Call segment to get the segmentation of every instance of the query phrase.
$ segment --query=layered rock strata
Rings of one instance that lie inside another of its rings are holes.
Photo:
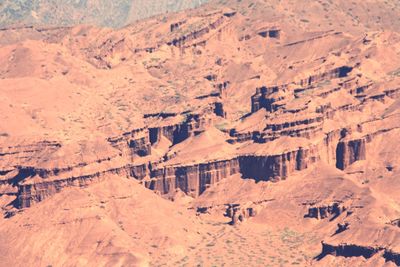
[[[322,245],[322,253],[316,259],[322,259],[327,255],[331,255],[345,257],[363,257],[366,259],[368,259],[379,253],[382,253],[382,257],[387,261],[392,262],[398,266],[400,265],[400,253],[393,251],[390,249],[382,247],[363,246],[354,244],[345,244],[347,243],[335,245],[328,244],[323,242]]]

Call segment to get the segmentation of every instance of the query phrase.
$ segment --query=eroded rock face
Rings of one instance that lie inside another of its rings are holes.
[[[223,160],[185,166],[173,166],[157,167],[157,164],[153,165],[150,175],[151,180],[145,182],[145,186],[162,194],[166,194],[178,188],[184,192],[192,196],[198,196],[209,186],[216,183],[221,180],[235,174],[240,173],[243,178],[251,178],[260,181],[277,181],[288,178],[295,170],[303,170],[313,163],[317,160],[315,150],[300,148],[297,150],[279,155],[252,156],[244,154],[229,160]]]
[[[204,109],[202,113],[194,113],[175,114],[177,113],[166,114],[162,113],[158,114],[153,114],[145,115],[145,119],[147,117],[168,119],[172,119],[171,123],[167,121],[167,122],[155,123],[156,125],[149,128],[149,135],[150,143],[154,144],[160,141],[161,137],[162,136],[166,138],[173,144],[177,144],[183,141],[189,137],[198,134],[202,132],[213,123],[213,119],[214,115],[220,116],[224,116],[224,113],[222,103],[217,102],[213,105],[209,105]],[[182,115],[183,119],[175,122],[174,117],[177,117]]]
[[[66,186],[74,186],[84,184],[96,179],[104,173],[110,173],[122,171],[123,174],[143,181],[146,187],[161,193],[166,194],[178,188],[190,195],[196,197],[217,182],[239,172],[244,178],[251,178],[261,181],[277,181],[288,178],[293,172],[306,169],[313,163],[322,159],[335,164],[338,168],[343,169],[352,163],[366,158],[366,139],[371,140],[380,133],[369,134],[366,138],[348,140],[349,131],[345,129],[329,132],[321,143],[316,146],[300,148],[277,155],[270,154],[260,155],[239,154],[232,159],[225,159],[191,165],[181,165],[158,167],[163,160],[137,164],[126,164],[113,168],[107,168],[100,172],[93,171],[85,175],[73,175],[53,181],[49,180],[43,183],[28,185],[18,184],[28,178],[37,176],[41,179],[45,179],[58,176],[86,166],[91,164],[86,162],[61,168],[49,169],[31,168],[21,168],[18,175],[12,177],[6,184],[18,185],[18,193],[8,192],[18,196],[17,207],[27,207],[57,192]],[[120,151],[122,156],[132,159],[136,156],[145,157],[151,155],[151,144],[157,144],[162,136],[166,137],[173,144],[177,144],[201,132],[214,122],[207,114],[219,115],[211,109],[205,109],[206,116],[198,114],[191,114],[181,123],[150,128],[141,128],[125,133],[118,137],[111,137],[106,140]],[[310,139],[316,135],[304,134],[298,132],[307,132],[308,125],[321,124],[326,117],[321,115],[309,118],[278,123],[267,123],[263,133],[252,132],[237,140],[241,142],[252,140],[258,143],[267,143],[284,136],[298,136]],[[335,207],[310,208],[309,217],[321,219],[335,212]],[[154,115],[165,119],[177,116],[177,113]],[[321,132],[323,128],[319,127],[314,131]],[[113,159],[110,157],[105,157],[105,162]],[[267,111],[271,113],[277,112],[272,109]],[[168,161],[170,158],[166,156],[164,160]],[[101,163],[102,159],[96,162]],[[7,157],[7,153],[2,153]],[[325,108],[330,109],[329,105]]]
[[[331,203],[333,204],[313,207],[308,208],[308,213],[303,217],[308,218],[314,218],[319,220],[331,217],[331,219],[333,219],[339,216],[345,211],[348,209],[339,203]]]
[[[185,23],[187,22],[184,20],[183,21],[175,22],[177,23],[172,23],[170,26],[170,31],[172,32],[178,30],[180,26],[184,24]]]
[[[193,31],[185,35],[182,35],[168,42],[167,44],[179,47],[187,46],[187,43],[197,39],[209,33],[211,29],[212,30],[215,29],[220,26],[224,22],[225,16],[221,16],[211,23],[203,28]]]
[[[186,125],[177,124],[179,125],[171,125],[153,128],[149,129],[150,138],[150,142],[153,144],[159,142],[162,136],[166,137],[169,140],[173,143],[178,143],[183,140],[184,140],[189,137],[189,133]]]
[[[318,74],[309,76],[309,77],[300,81],[299,84],[303,86],[307,85],[311,85],[318,82],[325,80],[328,80],[338,78],[342,78],[347,77],[349,73],[353,70],[353,67],[349,66],[342,66],[337,68]]]
[[[234,204],[227,204],[226,207],[226,211],[225,216],[231,218],[231,222],[230,223],[231,225],[235,225],[245,221],[246,220],[251,217],[255,217],[259,208],[259,207],[250,204],[246,205]]]
[[[281,155],[255,156],[246,156],[239,157],[239,161],[241,169],[241,172],[244,178],[253,178],[259,181],[267,181],[269,180],[278,181],[281,179],[286,179],[292,173],[297,170],[302,170],[308,167],[309,164],[313,163],[315,159],[309,154],[313,153],[309,150],[300,148],[296,151],[289,152]]]
[[[167,194],[178,188],[190,195],[195,197],[199,195],[212,185],[232,175],[239,173],[245,178],[267,181],[269,180],[276,181],[287,178],[293,171],[306,169],[308,165],[313,163],[316,159],[313,149],[300,148],[297,150],[279,155],[254,156],[245,154],[237,156],[231,159],[213,161],[190,165],[180,165],[159,167],[160,163],[152,162],[139,164],[123,163],[124,155],[130,159],[134,156],[133,152],[136,151],[136,155],[144,158],[145,154],[140,154],[141,148],[150,153],[152,149],[146,150],[148,144],[152,139],[150,130],[147,137],[143,136],[144,130],[137,130],[123,135],[119,138],[107,139],[111,144],[120,151],[125,152],[91,162],[83,162],[78,164],[52,168],[20,167],[18,172],[15,176],[11,176],[7,183],[18,187],[16,207],[25,208],[58,192],[64,187],[77,186],[86,186],[101,179],[106,174],[117,174],[142,180],[146,187],[162,194]],[[145,144],[136,140],[146,140]],[[163,136],[168,136],[166,131]]]
[[[161,193],[166,194],[178,188],[192,196],[197,197],[210,186],[238,172],[245,178],[250,178],[260,181],[277,181],[288,178],[293,172],[306,169],[313,163],[322,159],[330,164],[334,162],[339,169],[344,169],[352,163],[366,158],[366,139],[370,140],[380,133],[373,133],[358,139],[349,139],[348,129],[337,129],[327,133],[322,142],[315,146],[297,148],[280,154],[268,153],[264,155],[239,154],[232,158],[189,165],[177,163],[171,166],[167,163],[171,158],[166,155],[161,159],[138,164],[124,164],[115,168],[107,168],[99,172],[93,171],[84,175],[68,175],[61,179],[52,180],[25,185],[18,182],[36,176],[43,180],[84,167],[91,164],[85,162],[59,169],[21,168],[17,176],[4,183],[17,185],[18,207],[27,207],[59,191],[64,187],[89,184],[105,173],[117,172],[143,181],[146,187]],[[267,144],[284,136],[312,139],[323,133],[323,124],[325,120],[334,118],[336,112],[351,110],[357,110],[360,104],[344,104],[334,108],[330,102],[317,106],[312,116],[305,112],[310,101],[305,102],[305,107],[293,108],[286,102],[301,97],[303,92],[316,90],[313,84],[331,79],[339,79],[347,77],[353,68],[345,66],[312,76],[306,81],[302,80],[296,83],[298,87],[293,92],[288,85],[256,88],[256,94],[251,97],[252,109],[251,115],[262,109],[266,110],[269,116],[275,116],[259,130],[246,132],[237,132],[235,128],[230,131],[235,143],[251,142]],[[215,102],[204,107],[201,112],[179,113],[157,113],[145,115],[144,117],[168,120],[172,119],[171,122],[136,129],[107,139],[110,145],[119,150],[121,156],[130,160],[138,156],[144,158],[151,155],[151,146],[160,142],[162,136],[168,139],[172,145],[176,145],[202,132],[214,123],[215,117],[226,117],[223,102],[226,96],[220,93],[209,97],[218,97],[220,102]],[[351,79],[340,83],[339,87],[334,87],[323,92],[318,92],[317,96],[323,99],[343,89],[349,90],[358,85]],[[310,208],[309,217],[322,219],[337,212],[335,207]],[[183,115],[184,119],[175,123],[174,118]],[[222,87],[226,89],[228,82],[223,82]],[[104,161],[111,160],[111,157],[106,157]],[[5,156],[14,152],[4,152]],[[209,98],[201,96],[200,100]],[[59,144],[50,147],[58,148]]]
[[[55,173],[50,175],[54,170],[21,169],[16,177],[15,177],[8,182],[15,185],[18,191],[15,194],[17,198],[14,204],[16,208],[28,208],[34,204],[43,200],[59,192],[66,187],[85,187],[97,182],[101,181],[108,175],[118,175],[124,177],[130,178],[132,177],[139,180],[143,179],[148,174],[147,165],[129,165],[107,169],[75,175],[72,173],[76,172],[77,167],[72,167],[64,174],[59,170],[55,171]],[[18,180],[23,180],[27,178],[27,182],[18,183]],[[39,182],[35,182],[35,180],[42,180]]]
[[[264,29],[266,30],[262,30],[258,32],[259,35],[264,38],[273,38],[280,39],[281,31],[282,30],[276,29]]]
[[[361,256],[365,258],[370,258],[377,253],[382,250],[382,248],[366,247],[356,245],[348,244],[341,244],[337,246],[330,245],[322,242],[323,250],[319,258],[323,258],[325,256],[329,254],[331,255],[347,257],[357,257]]]
[[[67,214],[65,201],[59,201],[64,195],[90,191],[100,198],[113,198],[117,189],[128,194],[109,206],[105,203],[91,205],[93,198],[79,203],[90,203],[77,212],[77,220],[62,220],[77,226],[81,215],[103,227],[118,247],[110,253],[110,242],[97,232],[95,242],[83,246],[96,248],[95,255],[104,248],[111,262],[96,265],[115,264],[115,254],[122,264],[124,255],[137,240],[135,232],[144,218],[129,221],[128,226],[120,223],[134,203],[123,200],[139,192],[138,187],[127,190],[118,185],[142,184],[147,197],[170,199],[185,209],[192,207],[200,215],[189,223],[196,224],[207,216],[216,217],[224,224],[247,224],[227,230],[226,225],[198,224],[205,233],[220,226],[225,236],[213,236],[216,248],[205,247],[206,251],[225,251],[228,236],[250,228],[245,242],[258,243],[248,248],[259,253],[259,244],[278,243],[302,255],[316,255],[322,239],[322,265],[351,265],[361,259],[398,262],[399,240],[398,154],[400,78],[400,38],[397,18],[399,11],[393,0],[378,4],[373,1],[352,4],[342,0],[339,7],[326,0],[297,12],[307,1],[228,1],[214,1],[202,9],[153,17],[119,29],[109,29],[87,26],[57,28],[25,26],[0,29],[0,182],[0,206],[9,228],[5,231],[0,222],[0,237],[20,231],[25,233],[14,242],[0,242],[2,252],[11,243],[9,255],[29,254],[22,259],[35,259],[49,265],[73,265],[77,263],[47,261],[21,247],[32,226],[30,212],[37,214],[49,204]],[[163,216],[163,222],[151,219],[150,226],[166,226],[152,242],[142,242],[155,256],[150,265],[176,265],[175,258],[180,257],[182,265],[191,264],[179,252],[200,256],[204,247],[186,243],[184,239],[192,234],[201,240],[204,236],[191,228],[183,228],[183,237],[167,238],[161,235],[171,228]],[[268,224],[268,229],[296,228],[302,235],[285,231],[296,243],[287,242],[280,234],[265,236],[251,231],[253,223]],[[173,216],[175,207],[169,205],[153,214]],[[310,258],[301,260],[300,265],[314,264]],[[205,258],[204,265],[222,265]],[[303,237],[314,232],[310,245]],[[107,219],[95,218],[99,210]],[[63,254],[59,257],[65,261],[72,256]],[[103,182],[113,188],[99,188]],[[175,248],[175,239],[184,250]],[[60,244],[60,252],[70,252]],[[157,262],[163,257],[168,258],[166,263]]]
[[[178,188],[190,195],[196,197],[207,189],[207,187],[229,176],[239,172],[239,163],[237,159],[233,159],[229,160],[226,160],[186,166],[166,166],[166,167],[151,169],[151,180],[145,182],[145,186],[150,189],[160,192],[162,194],[166,194]]]
[[[344,169],[351,164],[357,161],[366,159],[366,140],[364,139],[358,139],[356,140],[348,140],[340,141],[337,146],[336,153],[336,167],[343,170]]]
[[[94,180],[99,178],[99,174],[95,174],[90,177],[88,176],[84,176],[77,178],[72,178],[64,180],[55,181],[40,183],[21,185],[18,188],[18,196],[17,201],[14,205],[18,208],[28,208],[35,203],[39,202],[54,194],[58,193],[62,189],[66,187],[77,186],[83,186],[91,184]]]
[[[149,130],[146,128],[142,128],[140,129],[136,129],[130,132],[125,133],[120,136],[107,138],[112,146],[120,150],[124,154],[132,157],[136,155],[142,156],[146,156],[151,154],[151,144],[149,138]]]
[[[322,245],[323,249],[321,254],[316,259],[322,259],[327,255],[331,255],[344,257],[348,258],[349,257],[363,257],[366,259],[368,259],[379,253],[383,253],[382,256],[385,260],[392,262],[397,265],[400,265],[400,253],[396,253],[389,249],[381,247],[376,247],[364,246],[352,244],[342,244],[334,245],[328,244],[323,242]]]
[[[273,93],[277,93],[277,92],[285,90],[286,86],[265,87],[265,86],[256,89],[256,93],[251,97],[252,107],[252,113],[256,112],[257,111],[262,108],[265,108],[266,110],[271,112],[276,110],[278,108],[272,104],[284,98],[282,97],[278,98],[270,97]]]
[[[324,119],[323,116],[315,115],[305,119],[300,117],[298,120],[289,120],[284,122],[274,123],[267,124],[266,127],[260,137],[263,142],[266,142],[274,140],[282,136],[301,137],[310,139],[322,131],[322,124]]]
[[[101,162],[89,163],[83,166],[71,166],[61,169],[36,169],[32,167],[26,168],[22,167],[17,174],[8,181],[9,184],[17,187],[18,192],[16,193],[17,199],[14,205],[18,208],[27,208],[34,204],[43,200],[59,192],[66,187],[86,187],[93,183],[101,181],[108,175],[117,175],[125,177],[133,177],[140,180],[144,178],[148,173],[146,165],[116,164],[117,158],[113,160],[107,159]],[[93,165],[96,167],[94,170]]]

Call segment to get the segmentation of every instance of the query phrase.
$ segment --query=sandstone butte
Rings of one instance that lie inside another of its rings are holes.
[[[11,26],[0,29],[0,266],[400,266],[400,3],[396,0],[379,1],[233,0],[209,2],[197,8],[150,17],[117,29],[90,25],[62,26]]]

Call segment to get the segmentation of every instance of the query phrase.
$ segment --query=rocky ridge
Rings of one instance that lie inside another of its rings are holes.
[[[0,120],[7,122],[0,129],[0,197],[6,199],[2,205],[4,217],[10,220],[72,188],[86,189],[116,176],[134,180],[165,198],[180,192],[192,201],[189,207],[203,217],[210,213],[227,217],[231,225],[239,226],[259,220],[271,222],[271,215],[268,210],[292,214],[291,219],[323,232],[320,254],[312,261],[322,264],[333,264],[343,258],[363,257],[367,260],[384,260],[398,265],[400,251],[397,245],[400,235],[396,220],[399,216],[398,198],[395,192],[398,167],[395,142],[400,130],[399,110],[400,82],[399,73],[400,37],[395,25],[389,30],[369,29],[360,17],[358,26],[348,25],[346,31],[330,30],[338,27],[318,26],[305,21],[281,19],[240,3],[223,6],[211,3],[200,9],[143,20],[119,30],[104,29],[90,26],[80,26],[65,28],[11,27],[0,31],[2,51],[0,59],[6,63],[0,69],[1,99],[5,102]],[[229,188],[253,182],[257,197],[230,194]],[[386,188],[393,188],[382,198],[391,206],[386,208],[379,200]],[[16,114],[26,127],[26,131],[8,114]],[[221,199],[213,200],[213,193],[220,194]],[[366,233],[372,237],[368,241],[364,237]],[[286,201],[291,210],[285,210]],[[65,105],[53,105],[61,101]]]

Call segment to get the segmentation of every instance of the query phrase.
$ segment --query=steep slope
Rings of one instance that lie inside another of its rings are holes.
[[[398,192],[400,107],[400,61],[399,4],[394,1],[276,1],[232,1],[210,1],[197,9],[157,16],[136,22],[118,30],[93,26],[8,28],[0,31],[0,139],[0,205],[3,217],[4,244],[15,242],[15,247],[4,246],[11,254],[21,249],[33,262],[38,250],[26,251],[24,244],[45,237],[63,239],[59,259],[69,256],[70,239],[49,234],[40,225],[51,221],[44,210],[69,207],[68,211],[56,214],[61,219],[76,212],[67,203],[79,199],[84,207],[82,214],[99,214],[107,219],[98,226],[89,224],[93,231],[114,230],[116,220],[136,221],[134,227],[147,237],[135,245],[131,243],[131,228],[115,234],[127,263],[147,261],[152,265],[243,265],[256,266],[293,264],[331,266],[341,265],[374,266],[399,264],[400,212]],[[113,207],[104,209],[90,204],[104,195],[142,191],[139,197],[126,198],[135,207],[142,202],[147,205],[137,216],[145,218],[142,223],[133,219],[126,203],[113,202]],[[28,232],[23,242],[10,240],[30,218],[37,222],[37,235]],[[100,248],[101,263],[112,263],[114,258]],[[154,236],[147,236],[147,224],[159,223]],[[89,259],[96,250],[92,247],[76,259]],[[150,243],[158,237],[167,236],[172,243]],[[152,212],[156,206],[162,206],[163,213],[158,216]],[[72,235],[81,235],[80,229],[70,228]],[[176,214],[169,220],[164,214]],[[87,192],[97,196],[94,201]]]
[[[101,265],[126,266],[148,266],[151,258],[147,251],[155,248],[164,249],[176,257],[180,257],[189,245],[199,240],[200,232],[196,233],[195,226],[199,221],[186,211],[148,191],[134,181],[116,176],[108,176],[102,181],[87,188],[73,188],[64,191],[53,198],[14,216],[9,219],[2,218],[0,223],[1,259],[2,265],[10,264],[14,266],[32,265],[73,266]],[[193,232],[187,233],[189,227]]]

